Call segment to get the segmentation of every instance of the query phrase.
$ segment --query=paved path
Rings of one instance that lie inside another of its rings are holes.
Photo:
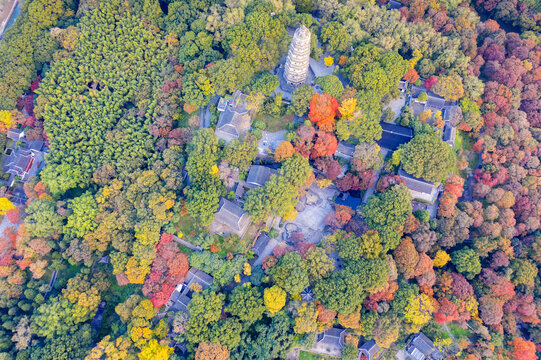
[[[3,34],[11,20],[17,6],[17,0],[0,0],[0,40]]]
[[[173,235],[173,239],[177,242],[195,251],[202,251],[202,248],[199,246],[194,245],[191,243],[182,239],[175,235]]]

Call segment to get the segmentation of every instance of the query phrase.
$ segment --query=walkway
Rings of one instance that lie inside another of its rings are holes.
[[[4,32],[8,27],[8,25],[12,24],[14,19],[17,15],[18,1],[16,0],[0,0],[0,40]]]
[[[194,245],[191,243],[182,239],[175,235],[173,235],[173,238],[176,242],[181,244],[182,245],[195,251],[202,251],[202,248],[199,246]]]

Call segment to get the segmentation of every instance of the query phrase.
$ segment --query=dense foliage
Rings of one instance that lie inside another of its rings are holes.
[[[541,12],[534,0],[400,1],[400,9],[390,10],[388,1],[283,0],[209,1],[106,0],[102,1],[24,0],[17,19],[0,40],[0,141],[5,158],[26,146],[26,141],[45,140],[45,162],[36,175],[0,189],[0,214],[4,231],[0,243],[0,359],[130,359],[285,359],[293,348],[312,349],[317,334],[332,327],[347,330],[341,358],[356,359],[358,345],[373,338],[390,359],[404,347],[407,337],[422,330],[448,359],[536,359],[541,341],[541,233],[541,108]],[[311,55],[325,74],[291,91],[281,89],[278,66],[287,54],[291,31],[304,24],[311,32]],[[220,139],[215,130],[224,103],[241,89],[252,128],[231,142]],[[411,129],[414,137],[394,151],[386,147],[381,121],[391,123],[402,104],[396,122]],[[401,170],[442,187],[437,202],[429,204],[416,198],[418,191],[400,177]],[[220,222],[236,213],[216,215],[221,200],[232,202],[248,221],[243,229]],[[247,182],[254,165],[265,166],[269,176],[258,186]],[[9,129],[25,129],[25,141],[11,141]],[[442,140],[450,126],[457,131],[454,141]],[[440,103],[457,110],[454,115],[433,107]],[[213,277],[208,285],[198,270]],[[269,242],[259,249],[257,239]],[[399,79],[407,82],[400,92]]]

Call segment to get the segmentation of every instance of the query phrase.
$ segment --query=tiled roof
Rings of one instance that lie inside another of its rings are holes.
[[[270,240],[269,236],[264,232],[262,232],[259,236],[252,248],[252,251],[258,256],[260,256],[262,252],[265,248]]]
[[[273,174],[277,174],[276,170],[265,166],[255,165],[251,165],[246,181],[246,185],[251,188],[262,186],[268,181]]]
[[[392,150],[396,150],[401,145],[409,142],[413,137],[413,133],[412,129],[394,124],[384,123],[386,122],[380,122],[382,129],[382,135],[381,139],[376,142],[383,148]]]
[[[249,221],[249,218],[245,211],[239,206],[232,202],[221,197],[218,210],[215,214],[215,218],[214,220],[233,229],[240,232],[245,225],[245,223]]]
[[[338,144],[337,149],[335,153],[335,156],[341,157],[347,159],[351,159],[355,150],[355,146],[352,144],[342,141],[341,140]]]
[[[408,189],[422,193],[431,194],[434,188],[434,183],[424,180],[425,179],[415,177],[408,173],[401,168],[398,173],[398,174],[404,181]]]

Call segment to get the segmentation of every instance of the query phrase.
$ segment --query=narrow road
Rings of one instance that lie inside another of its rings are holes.
[[[53,287],[57,277],[57,273],[59,273],[55,270],[52,275],[51,280],[49,284],[49,290],[45,293],[44,297],[46,301],[47,299],[49,294]]]

